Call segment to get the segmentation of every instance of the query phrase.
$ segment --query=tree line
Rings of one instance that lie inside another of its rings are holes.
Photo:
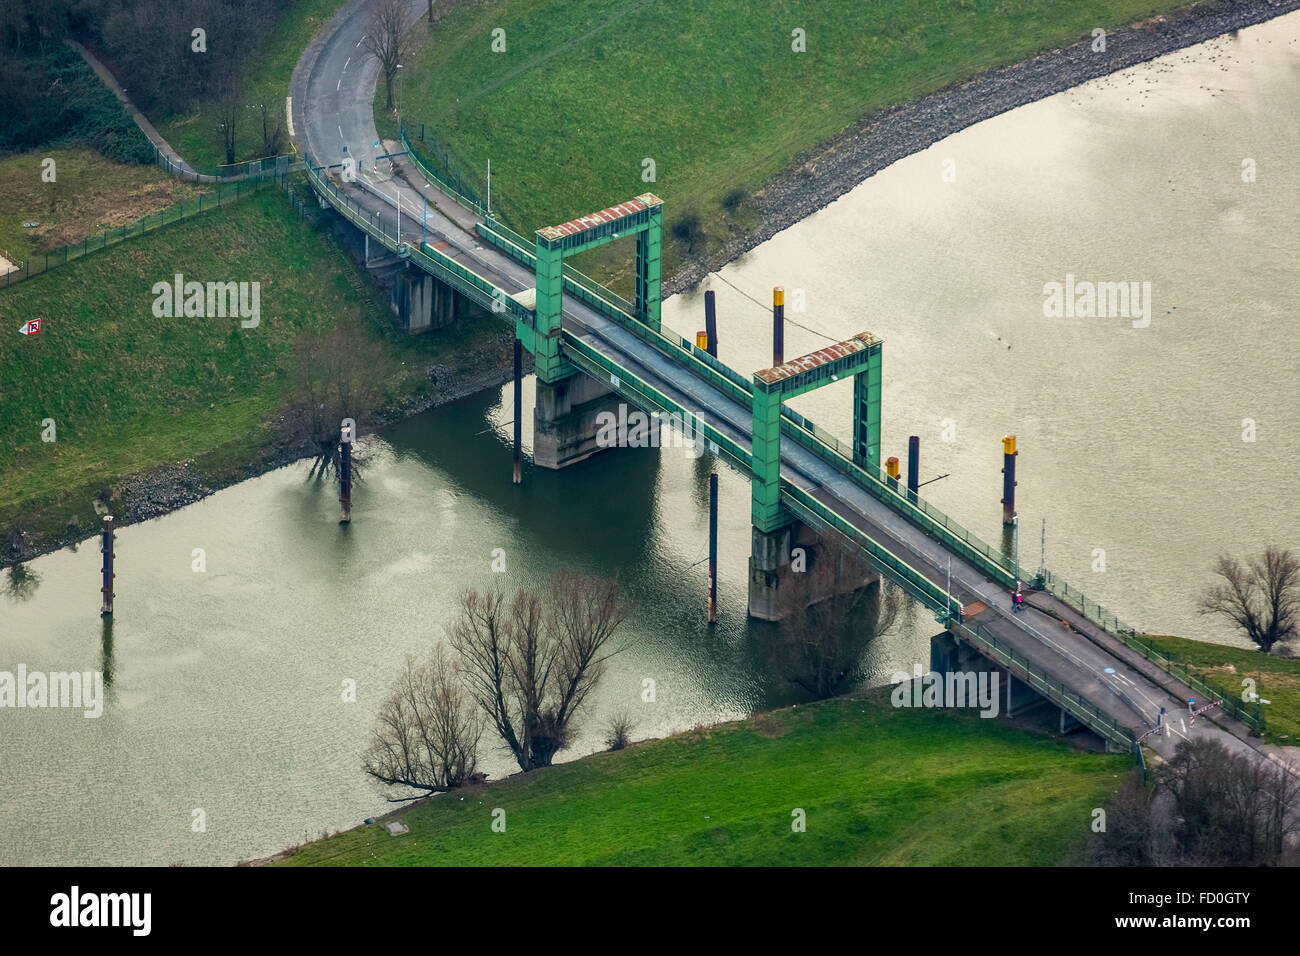
[[[255,59],[291,0],[5,0],[0,11],[0,99],[6,103],[4,127],[0,127],[0,149],[23,150],[51,141],[51,132],[79,132],[86,119],[79,113],[67,111],[68,85],[60,71],[76,66],[80,59],[63,45],[65,38],[79,40],[98,52],[109,64],[128,95],[148,115],[166,116],[187,113],[208,102],[232,106],[241,103],[241,78],[248,63]],[[275,138],[282,108],[278,104],[264,119],[263,153],[283,146],[283,131]],[[219,135],[233,137],[237,118],[218,117]],[[226,161],[234,162],[234,143],[229,144]]]

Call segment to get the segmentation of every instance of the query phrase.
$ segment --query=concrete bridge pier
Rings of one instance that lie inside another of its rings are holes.
[[[957,639],[947,630],[932,637],[930,644],[930,671],[944,678],[938,689],[940,706],[951,707],[978,708],[978,696],[974,700],[970,699],[970,694],[963,691],[964,700],[949,699],[950,684],[946,678],[948,674],[974,674],[977,681],[990,681],[996,675],[998,683],[999,696],[1009,700],[1011,686],[1008,673],[1002,668],[991,662],[968,644]],[[996,702],[1001,713],[1009,713],[1008,704],[1001,699]]]
[[[800,521],[794,521],[769,533],[753,526],[748,581],[748,612],[750,616],[766,621],[777,621],[837,593],[850,593],[880,581],[880,577],[863,563],[842,563],[838,569],[828,563],[838,559],[843,562],[854,556],[855,551],[833,551],[826,548],[819,534]]]
[[[974,648],[957,639],[949,632],[945,631],[931,638],[930,670],[941,675],[953,673],[997,674],[1001,692],[999,704],[1000,714],[1015,717],[1050,702],[1028,685],[1003,668],[989,661]],[[1059,733],[1064,735],[1087,729],[1083,723],[1063,708],[1059,708]],[[942,699],[943,706],[955,706],[955,702]]]
[[[455,289],[421,270],[408,266],[394,274],[390,297],[390,304],[400,327],[408,332],[417,333],[444,327],[467,315],[469,304]]]
[[[607,448],[625,445],[632,447],[658,447],[660,421],[626,404],[607,384],[584,374],[575,374],[550,383],[537,379],[534,412],[534,463],[540,467],[559,469],[582,461]],[[636,427],[643,420],[644,429]],[[610,422],[618,423],[611,429]]]

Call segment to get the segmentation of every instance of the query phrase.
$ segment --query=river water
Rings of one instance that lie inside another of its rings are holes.
[[[1298,129],[1290,121],[1300,89],[1300,16],[1293,15],[1044,100],[973,127],[893,166],[708,280],[719,294],[721,357],[746,372],[766,364],[770,286],[802,290],[808,311],[790,314],[788,357],[866,329],[885,338],[884,452],[905,459],[907,434],[922,436],[922,477],[929,500],[990,541],[1000,536],[1000,435],[1018,433],[1022,565],[1038,566],[1041,520],[1046,519],[1048,566],[1139,627],[1225,641],[1232,636],[1194,613],[1193,598],[1218,550],[1246,554],[1268,541],[1297,546],[1295,371]],[[111,680],[101,718],[66,710],[0,710],[0,863],[225,863],[270,852],[386,810],[385,794],[359,771],[369,727],[405,654],[429,651],[465,587],[540,585],[559,567],[619,576],[635,609],[568,758],[597,749],[608,717],[628,710],[638,737],[659,735],[795,700],[764,668],[761,629],[744,621],[749,485],[721,465],[719,625],[703,624],[709,460],[672,449],[610,453],[560,474],[528,467],[522,487],[510,484],[508,438],[513,412],[507,387],[428,413],[369,440],[351,527],[338,526],[336,494],[298,464],[232,487],[180,512],[119,531],[116,618],[109,634],[98,616],[98,548],[93,542],[31,562],[26,590],[0,595],[0,670],[104,670]],[[1045,318],[1043,287],[1070,274],[1085,280],[1151,282],[1151,325],[1136,330],[1128,318]],[[928,658],[929,615],[914,608],[868,652],[872,680]],[[796,408],[847,438],[848,383],[797,398]],[[690,337],[703,323],[699,293],[665,302],[665,324]],[[490,746],[482,762],[494,778],[512,770],[508,756]],[[1242,160],[1254,159],[1256,182],[1242,182]],[[495,548],[505,550],[505,573],[492,572]],[[1244,418],[1255,421],[1255,442],[1242,441]],[[355,681],[356,702],[343,701],[344,681]],[[642,700],[645,680],[654,680],[655,701]],[[192,570],[201,547],[207,570]]]

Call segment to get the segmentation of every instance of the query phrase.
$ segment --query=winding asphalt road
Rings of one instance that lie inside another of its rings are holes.
[[[1149,733],[1164,707],[1163,731],[1144,737],[1147,750],[1168,758],[1180,740],[1202,735],[1220,740],[1233,751],[1268,760],[1272,749],[1249,738],[1243,724],[1214,710],[1190,723],[1187,702],[1192,692],[1049,594],[1032,595],[1032,608],[1013,616],[1006,591],[812,453],[788,440],[782,447],[782,474],[940,586],[945,584],[950,559],[953,593],[966,605],[979,601],[988,607],[970,619],[1040,673],[1081,695],[1138,737]],[[514,293],[534,287],[533,272],[505,255],[480,243],[472,229],[477,217],[421,178],[413,166],[398,159],[396,172],[374,172],[374,156],[390,150],[377,144],[372,104],[379,72],[378,61],[366,56],[362,45],[373,12],[370,0],[350,0],[321,32],[301,58],[294,72],[290,112],[295,142],[318,165],[334,165],[349,155],[357,159],[359,183],[342,185],[350,198],[378,219],[387,235],[413,242],[417,231],[431,243],[447,243],[443,251],[507,292]],[[719,429],[748,450],[752,413],[614,322],[580,302],[565,299],[564,328]],[[414,26],[426,10],[423,0],[408,0],[408,25]]]

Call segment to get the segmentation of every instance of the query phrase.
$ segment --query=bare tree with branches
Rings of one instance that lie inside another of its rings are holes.
[[[455,661],[443,645],[438,645],[429,661],[418,665],[411,656],[390,697],[382,705],[363,764],[366,773],[390,786],[403,786],[426,792],[445,791],[465,784],[476,772],[478,747],[484,727],[477,705],[461,685]]]
[[[819,700],[835,696],[860,676],[861,659],[869,643],[893,624],[905,602],[903,591],[881,579],[871,583],[872,567],[863,553],[838,534],[827,533],[820,547],[812,551],[807,569],[790,575],[782,585],[782,593],[777,603],[780,622],[771,648],[776,668],[783,678]]]
[[[241,89],[237,71],[232,67],[228,67],[219,79],[216,114],[218,132],[221,138],[227,165],[235,163],[239,121],[241,113]]]
[[[1208,587],[1201,597],[1198,610],[1203,614],[1215,614],[1228,618],[1266,654],[1277,644],[1288,641],[1295,636],[1300,625],[1300,560],[1289,550],[1269,545],[1262,554],[1245,564],[1226,554],[1217,559],[1213,571],[1224,580]]]
[[[364,51],[378,60],[385,80],[386,109],[391,112],[394,108],[394,87],[399,65],[407,51],[403,38],[404,4],[399,0],[382,0],[369,24],[363,44]]]
[[[292,403],[285,418],[286,438],[308,443],[316,458],[312,471],[326,474],[338,466],[338,448],[341,421],[346,417],[362,423],[381,405],[383,389],[378,377],[385,361],[385,353],[372,338],[352,334],[340,327],[326,333],[303,331],[295,344],[291,378]]]
[[[1270,762],[1255,755],[1232,754],[1218,741],[1199,738],[1181,743],[1173,758],[1157,770],[1158,783],[1173,796],[1175,851],[1178,862],[1206,865],[1277,865],[1294,854],[1293,838],[1300,830],[1300,784],[1294,768]]]
[[[630,611],[619,599],[617,582],[566,572],[557,573],[545,594],[522,588],[508,601],[502,592],[469,590],[462,595],[460,616],[450,629],[450,641],[459,653],[470,692],[524,772],[551,764],[555,754],[568,745],[575,730],[575,718],[602,675],[610,653],[607,645]]]
[[[1173,757],[1156,768],[1149,786],[1134,775],[1121,788],[1107,814],[1107,827],[1093,836],[1090,856],[1096,864],[1113,866],[1227,866],[1292,865],[1300,860],[1296,837],[1300,834],[1300,773],[1292,763],[1274,763],[1255,754],[1232,753],[1219,741],[1201,737],[1181,742]]]

